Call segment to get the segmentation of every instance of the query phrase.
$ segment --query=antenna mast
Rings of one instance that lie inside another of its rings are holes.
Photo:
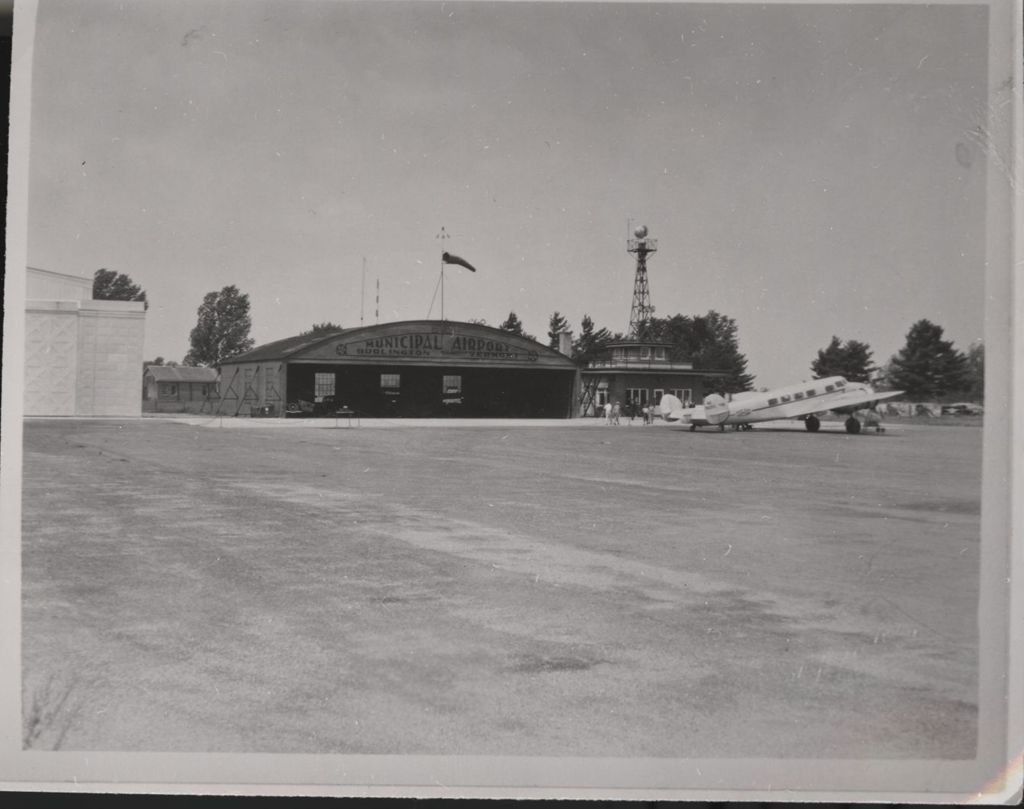
[[[638,339],[643,337],[654,314],[654,309],[650,301],[646,262],[647,255],[657,251],[657,240],[648,238],[648,228],[641,224],[633,232],[634,238],[627,238],[627,252],[636,254],[636,266],[633,298],[631,310],[628,336],[632,339]]]
[[[367,258],[363,257],[362,264],[361,300],[360,315],[360,326],[364,325],[365,292],[366,260]]]

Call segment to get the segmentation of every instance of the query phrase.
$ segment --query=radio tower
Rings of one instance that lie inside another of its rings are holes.
[[[646,226],[640,225],[633,232],[634,238],[627,239],[627,252],[636,254],[636,270],[628,336],[631,339],[643,339],[649,323],[655,310],[650,301],[646,264],[647,255],[657,251],[657,239],[647,238],[648,230]]]

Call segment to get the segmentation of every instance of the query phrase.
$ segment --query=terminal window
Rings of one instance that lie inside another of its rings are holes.
[[[381,374],[381,389],[396,389],[400,388],[400,374]]]
[[[648,389],[626,389],[625,394],[626,405],[636,405],[643,406],[647,404],[648,400]]]
[[[314,394],[317,401],[322,401],[323,397],[335,395],[335,373],[316,373],[314,381]]]
[[[692,389],[671,389],[669,393],[683,402],[692,401]]]
[[[461,375],[443,375],[442,388],[444,394],[460,394],[462,391]]]

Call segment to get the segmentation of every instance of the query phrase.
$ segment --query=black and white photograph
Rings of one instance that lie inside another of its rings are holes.
[[[1019,691],[1021,618],[1019,377],[1021,88],[1021,3],[810,3],[367,0],[16,0],[13,21],[2,407],[2,789],[346,796],[1009,803],[1020,799],[1024,729]]]

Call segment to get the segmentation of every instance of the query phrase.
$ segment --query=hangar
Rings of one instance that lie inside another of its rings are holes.
[[[219,411],[225,415],[258,415],[277,416],[324,415],[347,409],[364,416],[416,417],[571,418],[579,387],[578,369],[569,355],[569,335],[563,335],[559,352],[530,339],[480,324],[444,320],[413,320],[353,328],[325,334],[301,335],[269,343],[221,363]]]

